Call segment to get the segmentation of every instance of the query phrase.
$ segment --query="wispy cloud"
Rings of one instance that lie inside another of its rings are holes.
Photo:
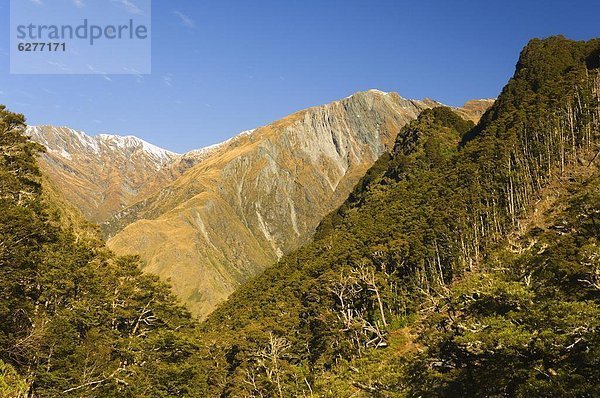
[[[141,83],[144,81],[144,77],[138,70],[126,67],[123,67],[123,70],[128,74],[134,75],[136,77],[136,81],[137,83]]]
[[[110,0],[114,3],[116,3],[126,10],[128,12],[137,15],[143,15],[143,11],[134,3],[130,0]]]
[[[41,0],[31,0],[31,2],[38,5],[42,5],[43,3],[43,1]]]
[[[164,84],[170,87],[174,86],[173,85],[173,75],[169,73],[163,76],[163,80]]]
[[[104,80],[111,82],[112,82],[112,79],[108,76],[106,72],[103,72],[98,70],[91,65],[87,65],[88,69],[93,73],[98,74],[102,76]]]
[[[66,72],[70,72],[71,70],[64,64],[58,62],[50,61],[48,59],[47,63],[52,66],[59,69],[60,70]]]
[[[189,28],[195,28],[196,24],[194,20],[187,15],[179,11],[175,10],[174,12],[173,10],[173,14],[179,18],[181,23],[185,26]]]
[[[84,0],[72,0],[73,3],[76,7],[81,8],[85,5]]]
[[[4,95],[5,93],[5,92],[0,90],[0,95]]]
[[[89,96],[82,93],[80,93],[79,96],[80,97],[87,101],[88,102],[93,102],[93,98]]]

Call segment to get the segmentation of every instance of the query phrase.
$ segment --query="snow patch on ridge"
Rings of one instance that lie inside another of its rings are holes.
[[[144,152],[150,156],[160,160],[171,160],[180,154],[172,152],[149,143],[137,137],[129,135],[130,136],[122,136],[106,134],[100,134],[95,137],[98,141],[103,142],[110,146],[113,146],[119,149],[132,149],[141,148]]]
[[[74,154],[69,152],[69,148],[77,148],[78,150],[72,152],[77,153],[81,152],[96,156],[106,152],[110,153],[114,151],[123,152],[129,157],[131,151],[142,150],[156,165],[157,169],[171,163],[177,159],[187,156],[197,158],[206,158],[219,149],[224,147],[240,137],[251,135],[257,129],[246,130],[225,141],[188,152],[182,155],[157,146],[133,135],[99,134],[95,136],[89,135],[82,131],[72,129],[68,127],[59,127],[47,125],[28,126],[26,132],[35,141],[45,146],[49,152],[71,161]]]
[[[69,147],[79,148],[85,153],[91,153],[98,155],[107,147],[113,150],[131,150],[140,149],[150,158],[161,165],[163,165],[173,160],[180,155],[149,143],[135,136],[122,136],[107,134],[100,134],[96,136],[91,136],[81,131],[75,130],[68,127],[42,126],[28,126],[26,130],[26,134],[30,135],[33,140],[45,146],[49,152],[53,153],[70,160],[72,159],[72,154],[68,152]]]
[[[365,93],[369,93],[387,96],[388,95],[391,93],[383,91],[376,89],[371,89],[364,92],[358,92],[344,98],[345,99],[350,99],[359,94]]]
[[[186,153],[184,156],[187,155],[195,157],[205,157],[211,154],[217,150],[225,146],[235,140],[241,137],[250,135],[258,129],[253,129],[249,130],[243,131],[242,132],[233,137],[219,143],[211,145],[198,149],[196,149]]]
[[[371,90],[367,90],[369,91],[367,92],[374,93],[382,95],[387,95],[390,93],[386,92],[376,89],[369,89]]]

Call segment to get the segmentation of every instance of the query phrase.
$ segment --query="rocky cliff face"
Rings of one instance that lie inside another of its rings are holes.
[[[424,109],[436,103],[406,100],[394,93],[389,94],[373,90],[357,94],[337,102],[299,112],[272,124],[241,135],[221,146],[208,157],[154,196],[120,213],[115,219],[126,219],[125,224],[132,223],[109,240],[109,247],[121,254],[140,254],[147,263],[146,270],[171,281],[176,292],[197,316],[204,317],[209,313],[243,282],[307,240],[323,217],[342,203],[363,174],[393,142],[401,127],[414,118]]]

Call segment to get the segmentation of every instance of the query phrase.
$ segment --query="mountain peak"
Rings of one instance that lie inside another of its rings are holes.
[[[391,94],[392,93],[382,91],[378,89],[368,89],[370,90],[356,92],[344,98],[345,99],[350,99],[356,97],[354,96],[366,95],[373,96],[371,95],[384,96]]]
[[[387,95],[390,93],[377,89],[371,89],[367,91],[368,93],[382,95]]]
[[[66,198],[80,209],[89,220],[100,223],[117,211],[153,193],[155,186],[163,186],[179,175],[168,167],[181,158],[178,154],[153,145],[135,136],[122,136],[107,134],[91,136],[84,132],[65,127],[42,125],[27,127],[26,133],[34,141],[46,147],[47,152],[41,156],[40,165],[51,180],[60,185]]]
[[[310,238],[323,217],[341,204],[366,170],[371,167],[384,152],[390,150],[400,129],[428,107],[421,102],[403,99],[398,94],[372,90],[355,94],[350,98],[301,110],[258,129],[242,132],[230,140],[183,155],[200,161],[171,184],[151,197],[124,209],[103,226],[111,249],[120,254],[140,254],[146,263],[145,270],[171,280],[175,292],[187,303],[194,314],[203,318],[242,283]]]
[[[132,135],[123,136],[108,134],[100,134],[95,137],[97,140],[105,142],[109,145],[115,146],[117,148],[122,148],[135,149],[140,148],[149,155],[153,156],[159,159],[164,159],[171,160],[180,154],[159,147],[155,145],[151,144],[144,140]]]
[[[99,134],[95,136],[88,135],[87,133],[64,126],[60,127],[45,125],[27,127],[27,134],[31,136],[33,140],[45,146],[50,153],[57,154],[67,159],[71,159],[74,152],[92,153],[96,156],[102,152],[126,151],[127,152],[141,150],[147,156],[155,160],[157,167],[167,164],[180,155],[174,152],[159,147],[149,143],[142,139],[131,135],[124,136],[108,134]]]

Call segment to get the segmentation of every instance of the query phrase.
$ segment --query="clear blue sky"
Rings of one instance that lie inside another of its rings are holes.
[[[459,105],[468,99],[495,97],[512,74],[519,52],[530,38],[561,34],[574,39],[588,39],[600,35],[600,1],[445,1],[267,0],[240,1],[153,0],[153,45],[152,76],[96,76],[10,75],[8,53],[9,0],[0,0],[0,101],[15,111],[25,113],[31,124],[67,125],[93,134],[105,132],[136,135],[162,147],[180,152],[222,141],[243,130],[260,126],[298,110],[342,98],[354,92],[374,88],[396,92],[405,97],[419,99],[429,97],[451,105]]]

